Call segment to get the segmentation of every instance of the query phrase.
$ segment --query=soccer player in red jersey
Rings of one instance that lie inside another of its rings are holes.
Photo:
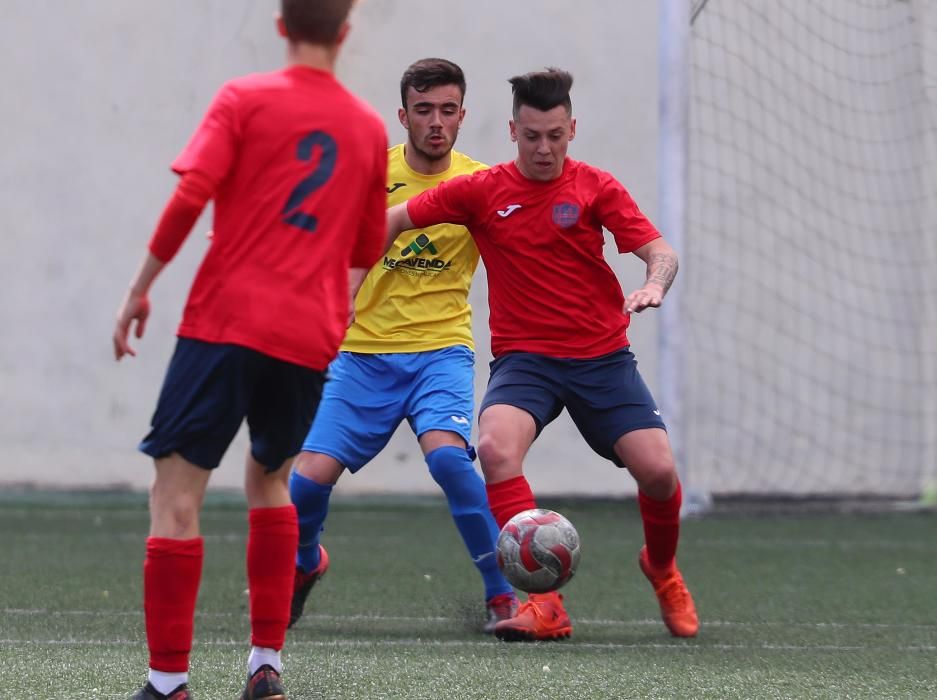
[[[283,699],[280,653],[288,624],[298,534],[297,517],[288,492],[289,467],[311,425],[324,382],[324,373],[344,337],[349,311],[349,268],[369,268],[384,252],[387,139],[383,121],[370,107],[349,92],[334,78],[334,62],[349,28],[348,15],[353,0],[282,0],[276,27],[288,43],[288,66],[276,72],[240,77],[223,85],[187,146],[171,167],[182,177],[150,240],[149,248],[118,311],[113,343],[116,359],[136,353],[127,341],[131,328],[142,338],[149,312],[148,292],[155,278],[176,253],[209,199],[214,200],[214,235],[189,293],[173,354],[149,432],[139,448],[155,459],[155,476],[150,495],[151,523],[144,565],[144,602],[150,669],[147,683],[132,696],[133,700],[189,700],[188,667],[203,554],[198,518],[211,471],[216,467],[246,417],[251,433],[245,480],[249,517],[247,564],[252,648],[242,700]]]
[[[576,134],[569,93],[573,78],[565,71],[550,69],[511,78],[514,109],[509,131],[517,146],[517,160],[444,183],[388,211],[388,241],[403,231],[449,221],[469,227],[487,269],[493,361],[488,387],[480,409],[478,450],[492,511],[500,527],[520,511],[537,507],[523,470],[523,458],[541,430],[565,408],[592,450],[627,469],[637,482],[646,544],[639,553],[639,565],[656,592],[665,624],[674,636],[693,637],[699,629],[695,607],[676,564],[681,489],[661,414],[638,371],[626,334],[631,314],[659,306],[677,274],[677,256],[639,209],[625,188],[610,174],[567,157],[568,144]],[[560,639],[573,633],[560,593],[531,594],[513,618],[497,623],[494,634],[506,641]],[[603,257],[603,227],[612,233],[620,253],[633,253],[648,265],[645,284],[625,297],[616,276]]]

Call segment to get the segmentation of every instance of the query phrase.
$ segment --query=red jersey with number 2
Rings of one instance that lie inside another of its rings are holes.
[[[191,140],[171,166],[178,174],[197,170],[214,182],[214,218],[211,242],[191,289],[177,334],[182,337],[246,346],[267,355],[322,371],[336,354],[348,324],[348,267],[370,267],[383,253],[386,223],[387,136],[382,120],[369,106],[346,90],[332,74],[299,65],[274,72],[241,77],[223,85]]]
[[[448,181],[408,201],[408,214],[417,228],[444,221],[466,225],[474,236],[487,272],[492,352],[495,357],[520,350],[560,358],[594,358],[628,346],[626,332],[630,318],[623,310],[624,296],[617,277],[603,256],[604,239],[603,226],[613,234],[619,253],[628,253],[661,236],[615,177],[590,165],[567,158],[560,178],[544,182],[524,178],[514,163],[503,163],[488,170]]]

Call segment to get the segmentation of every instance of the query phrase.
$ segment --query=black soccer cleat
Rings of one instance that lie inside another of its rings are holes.
[[[194,700],[194,696],[185,683],[179,686],[167,695],[159,692],[148,682],[132,695],[129,700]]]
[[[328,553],[320,543],[320,562],[316,569],[307,574],[297,567],[295,572],[293,589],[288,627],[292,627],[302,616],[306,601],[312,588],[325,574],[329,566],[329,560]]]
[[[286,694],[281,683],[279,674],[272,666],[265,664],[249,677],[244,690],[241,695],[241,700],[287,700]]]

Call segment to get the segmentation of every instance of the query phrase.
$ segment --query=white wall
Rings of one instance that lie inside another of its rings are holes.
[[[279,67],[285,49],[271,27],[275,0],[169,0],[136,4],[125,0],[3,0],[4,20],[0,25],[0,132],[2,233],[0,246],[0,486],[25,482],[42,486],[146,486],[152,474],[148,459],[135,452],[135,443],[145,433],[174,340],[173,335],[195,266],[204,250],[208,218],[201,220],[179,256],[159,279],[151,295],[154,311],[137,357],[116,365],[110,353],[110,336],[117,305],[175,180],[167,169],[223,79],[242,73]],[[460,62],[468,77],[467,118],[457,147],[489,163],[513,157],[507,134],[510,103],[508,76],[556,64],[577,76],[572,96],[579,129],[570,154],[615,173],[650,217],[655,218],[657,78],[656,4],[642,0],[596,0],[574,6],[560,1],[361,0],[339,69],[340,77],[384,114],[392,143],[404,137],[396,118],[399,76],[411,61],[434,54]],[[539,492],[573,491],[609,494],[634,490],[627,476],[591,454],[565,415],[545,431],[528,458],[529,479]],[[401,430],[380,458],[357,476],[344,478],[340,491],[435,491],[409,429]],[[656,318],[645,313],[633,325],[632,338],[646,380],[655,388]],[[478,346],[478,398],[487,378],[488,346],[484,277],[479,275],[473,292]],[[239,487],[244,443],[240,438],[212,480],[215,488]],[[629,287],[644,278],[641,264],[622,257],[609,252]]]

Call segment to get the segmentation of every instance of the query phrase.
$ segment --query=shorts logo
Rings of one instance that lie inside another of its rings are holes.
[[[469,425],[469,421],[466,417],[453,415],[449,418],[454,422],[461,425]]]
[[[554,223],[563,228],[568,228],[574,225],[579,221],[580,213],[580,206],[569,203],[559,203],[554,205],[552,217]]]

